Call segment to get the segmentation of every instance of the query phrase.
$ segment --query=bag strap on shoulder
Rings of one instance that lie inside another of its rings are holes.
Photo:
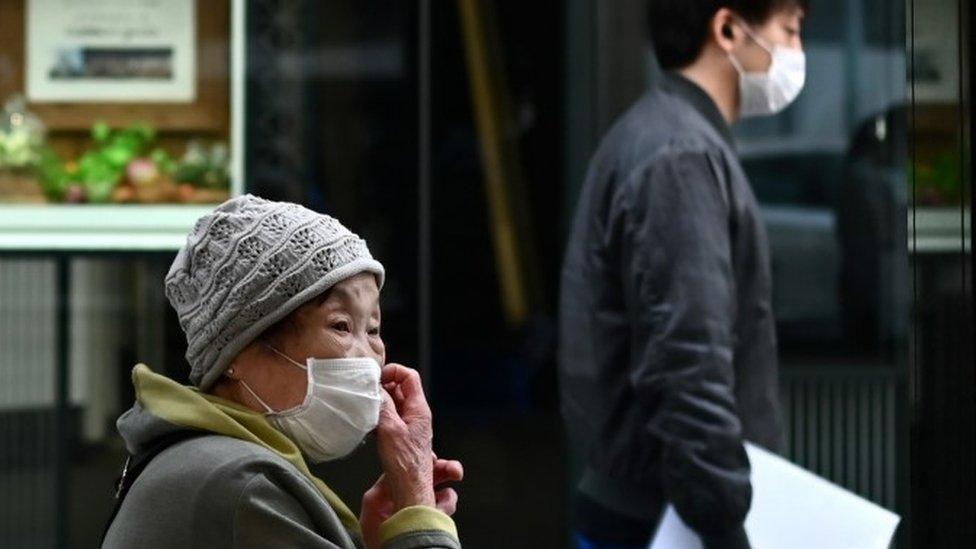
[[[157,438],[146,450],[135,455],[129,455],[126,459],[119,477],[116,482],[114,496],[115,504],[103,531],[102,538],[103,543],[110,527],[117,515],[125,498],[134,482],[153,458],[168,448],[182,441],[209,435],[209,432],[196,430],[179,430]]]

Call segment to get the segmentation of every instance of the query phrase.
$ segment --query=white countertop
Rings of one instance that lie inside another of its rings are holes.
[[[181,247],[197,219],[213,209],[213,205],[93,205],[42,204],[21,205],[0,205],[0,251],[98,251],[102,252],[175,251]]]
[[[909,210],[908,215],[908,253],[931,254],[959,252],[963,246],[967,252],[971,250],[970,234],[971,236],[970,221],[971,217],[969,209],[951,208],[919,208],[915,211]],[[918,233],[912,234],[916,228]]]
[[[0,251],[176,251],[182,246],[188,233],[198,218],[212,210],[213,205],[76,205],[54,204],[20,205],[0,205]],[[908,248],[911,253],[949,253],[960,251],[960,241],[970,250],[970,217],[968,209],[963,212],[954,208],[920,208],[908,215]],[[917,224],[918,233],[913,236],[913,227]]]

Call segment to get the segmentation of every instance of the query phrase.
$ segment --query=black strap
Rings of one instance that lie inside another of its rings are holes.
[[[166,449],[182,441],[212,434],[206,431],[192,430],[179,430],[157,438],[146,450],[135,455],[128,456],[115,486],[115,505],[103,531],[102,538],[103,543],[110,527],[114,521],[129,490],[136,479],[142,472],[151,460]]]

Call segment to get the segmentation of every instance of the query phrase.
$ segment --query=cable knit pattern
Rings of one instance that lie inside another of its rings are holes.
[[[384,267],[371,256],[365,241],[350,231],[334,218],[291,203],[267,201],[249,194],[229,200],[198,220],[172,265],[165,279],[166,296],[176,311],[188,342],[187,359],[191,367],[190,381],[202,389],[208,389],[234,357],[263,331],[304,303],[342,280],[362,272],[374,272],[382,288]]]

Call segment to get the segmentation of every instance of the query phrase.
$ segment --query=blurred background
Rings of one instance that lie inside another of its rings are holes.
[[[366,239],[389,273],[382,298],[388,358],[421,369],[435,414],[435,450],[467,468],[456,519],[466,547],[568,547],[568,496],[578,465],[564,439],[555,388],[556,294],[567,225],[590,156],[612,121],[660,75],[647,44],[644,0],[491,1],[211,0],[0,0],[0,338],[0,547],[97,547],[124,454],[113,420],[134,401],[128,373],[137,361],[185,382],[184,336],[162,292],[162,278],[195,219],[228,196],[245,192],[296,202],[337,217]],[[797,102],[781,115],[736,126],[736,139],[770,234],[789,459],[902,515],[897,546],[939,547],[976,539],[973,509],[976,436],[971,237],[972,166],[972,14],[966,0],[816,0],[804,25],[808,82]],[[353,459],[317,469],[354,509],[380,469],[369,445]]]

